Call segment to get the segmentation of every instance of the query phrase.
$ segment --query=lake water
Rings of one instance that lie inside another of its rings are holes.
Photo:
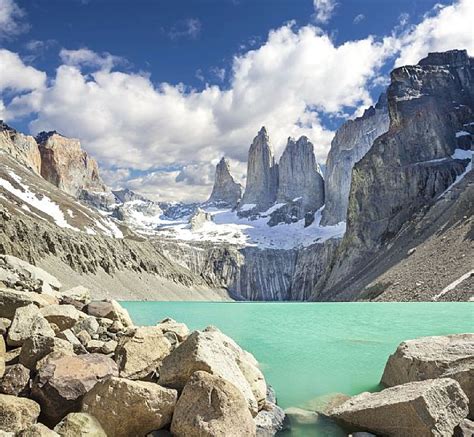
[[[152,325],[166,317],[171,317],[188,325],[190,329],[201,329],[212,323],[256,356],[267,381],[276,389],[279,405],[283,407],[311,407],[323,396],[333,393],[355,394],[365,391],[377,390],[386,360],[401,341],[422,336],[441,335],[474,331],[474,304],[470,303],[240,303],[182,302],[122,302],[137,325]],[[292,437],[321,436],[333,437],[344,435],[330,424],[324,422],[310,428],[295,428],[289,433]]]

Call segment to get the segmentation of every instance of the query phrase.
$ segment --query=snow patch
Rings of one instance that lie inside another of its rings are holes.
[[[240,207],[240,211],[244,212],[247,211],[254,209],[256,206],[256,204],[245,204]]]
[[[35,193],[31,192],[28,186],[22,182],[21,178],[13,172],[9,171],[9,174],[16,183],[22,187],[23,191],[15,187],[7,180],[0,178],[0,186],[30,206],[42,212],[53,220],[57,226],[78,231],[80,230],[70,225],[65,218],[63,212],[58,205],[45,195],[43,195],[39,199]]]
[[[457,137],[455,138],[460,138],[460,137],[472,135],[470,133],[463,130],[460,131],[456,132],[455,136]]]

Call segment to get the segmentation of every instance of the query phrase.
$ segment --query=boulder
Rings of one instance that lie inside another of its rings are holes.
[[[457,380],[470,401],[470,417],[474,419],[474,334],[458,334],[445,336],[428,337],[402,342],[388,360],[380,383],[388,387],[403,384],[409,382],[437,378],[451,378]]]
[[[107,355],[109,354],[113,354],[115,351],[118,345],[118,342],[114,340],[111,340],[104,342],[103,346],[100,351],[102,353]]]
[[[255,365],[255,360],[251,355],[244,352],[234,341],[214,328],[203,332],[195,331],[169,355],[164,359],[160,369],[159,384],[182,390],[194,372],[202,370],[216,376],[220,376],[234,384],[242,393],[247,401],[252,414],[257,415],[259,404],[265,400],[266,388],[260,393],[263,384],[256,383],[257,375],[261,373]],[[258,399],[254,394],[258,393]]]
[[[152,431],[160,429],[170,424],[177,399],[177,394],[175,390],[165,388],[155,383],[139,381],[133,381],[121,378],[112,378],[99,382],[84,398],[82,405],[82,411],[93,414],[101,424],[107,435],[117,437],[142,436]]]
[[[467,419],[465,419],[455,428],[454,432],[453,437],[470,437],[474,436],[474,422]]]
[[[6,351],[6,347],[4,339],[2,335],[0,335],[0,377],[2,377],[3,376],[5,371]]]
[[[97,352],[101,352],[102,348],[103,348],[105,343],[103,341],[97,340],[91,340],[87,343],[86,347],[87,351],[92,353]]]
[[[66,355],[74,355],[73,346],[68,341],[54,337],[48,337],[36,334],[25,340],[21,348],[21,351],[19,357],[19,362],[29,369],[34,370],[36,367],[37,362],[53,352],[60,352]]]
[[[11,320],[7,318],[0,317],[0,335],[5,335],[7,332],[11,324]]]
[[[314,411],[296,407],[290,407],[284,410],[288,418],[289,422],[292,426],[297,425],[313,425],[317,424],[320,418],[319,414]]]
[[[54,338],[55,333],[48,322],[39,311],[38,307],[32,304],[17,309],[7,336],[7,342],[9,346],[20,346],[29,338],[36,334]]]
[[[87,437],[85,436],[94,437],[107,437],[107,436],[100,423],[95,417],[87,413],[82,412],[70,413],[53,429],[60,437],[73,437],[80,436]]]
[[[171,426],[171,433],[177,437],[184,436],[220,436],[247,437],[256,435],[256,426],[248,407],[247,402],[238,388],[227,380],[219,376],[212,375],[204,371],[197,371],[191,377],[187,383],[176,405]]]
[[[52,304],[51,300],[43,295],[35,293],[2,288],[0,288],[0,317],[9,319],[13,319],[14,316],[17,309],[34,303],[37,307],[42,307]]]
[[[6,352],[5,357],[5,361],[6,365],[18,364],[19,360],[19,356],[21,351],[20,347],[12,349],[11,349]]]
[[[273,403],[267,402],[259,412],[255,418],[256,430],[257,437],[273,437],[279,432],[283,431],[289,428],[289,422],[283,409]]]
[[[22,289],[55,295],[56,293],[62,286],[58,279],[42,269],[32,265],[16,257],[8,255],[0,255],[0,281],[4,283],[7,287],[16,288],[18,287]]]
[[[57,325],[60,331],[71,328],[79,321],[81,317],[87,317],[80,312],[72,305],[50,305],[45,307],[40,310],[41,314],[51,323]]]
[[[121,377],[132,379],[142,379],[156,370],[166,356],[170,353],[172,348],[170,342],[165,336],[160,327],[141,327],[130,331],[130,333],[120,338],[115,353],[115,357],[120,373]]]
[[[156,326],[161,329],[163,333],[171,332],[175,334],[180,342],[184,341],[190,334],[189,328],[183,323],[178,322],[171,318],[167,318],[159,322]]]
[[[77,337],[72,330],[68,329],[58,333],[57,336],[59,338],[65,340],[70,343],[73,347],[74,353],[79,354],[87,353],[86,349],[84,347],[81,342]]]
[[[77,334],[79,339],[79,334],[81,331],[85,331],[87,333],[91,336],[98,333],[99,327],[100,327],[98,322],[96,318],[92,316],[90,316],[78,322],[73,328],[73,332]]]
[[[379,435],[389,435],[395,437],[451,436],[455,428],[466,416],[468,412],[468,400],[457,381],[447,378],[442,378],[417,382],[413,382],[386,389],[378,393],[363,393],[353,397],[330,412],[330,416],[344,425],[351,431],[368,431]]]
[[[0,393],[16,396],[25,395],[29,392],[30,372],[26,367],[21,364],[15,364],[6,367],[5,373],[0,381]]]
[[[0,430],[14,433],[24,430],[29,426],[35,423],[40,413],[40,406],[32,400],[9,395],[0,394]]]
[[[95,386],[99,381],[118,375],[118,370],[114,361],[104,355],[96,354],[89,354],[76,356],[54,356],[47,358],[45,362],[40,368],[32,386],[32,396],[40,403],[43,415],[48,419],[50,423],[55,424],[68,413],[79,409],[83,396]]]
[[[76,287],[69,289],[60,293],[60,299],[62,304],[70,304],[74,306],[79,310],[82,310],[84,306],[85,306],[91,302],[91,294],[89,289],[83,286],[76,286]]]
[[[25,430],[21,433],[19,437],[59,437],[58,434],[44,425],[40,423],[37,423],[30,426]]]
[[[104,301],[93,301],[86,306],[86,311],[89,315],[101,318],[107,318],[113,320],[117,320],[121,322],[125,327],[132,327],[133,323],[127,311],[119,305],[117,301],[113,300],[106,300]]]

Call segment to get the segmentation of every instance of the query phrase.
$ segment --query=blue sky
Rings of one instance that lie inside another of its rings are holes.
[[[471,26],[474,10],[470,1],[400,0],[173,0],[0,0],[0,71],[4,71],[3,84],[0,73],[0,116],[19,129],[34,133],[43,129],[55,129],[67,135],[80,138],[85,149],[98,159],[107,181],[116,186],[127,186],[159,199],[201,200],[210,192],[214,166],[221,155],[229,156],[235,176],[244,182],[246,153],[252,138],[262,124],[267,125],[278,159],[288,136],[308,135],[313,142],[318,160],[323,163],[335,129],[347,118],[358,114],[377,97],[386,85],[389,71],[396,65],[415,62],[432,50],[467,48],[471,53],[474,45]]]

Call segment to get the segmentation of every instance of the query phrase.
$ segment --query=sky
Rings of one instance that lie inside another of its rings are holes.
[[[211,192],[216,162],[223,156],[228,157],[234,177],[244,185],[248,148],[261,126],[266,125],[277,160],[281,155],[288,137],[308,136],[313,143],[318,162],[324,163],[335,131],[344,121],[359,115],[376,100],[389,83],[389,73],[394,67],[416,63],[431,51],[466,49],[474,57],[474,0],[264,0],[0,0],[0,117],[20,131],[35,134],[43,130],[55,130],[67,136],[79,138],[84,149],[98,160],[104,180],[114,188],[130,188],[155,200],[204,201]]]

